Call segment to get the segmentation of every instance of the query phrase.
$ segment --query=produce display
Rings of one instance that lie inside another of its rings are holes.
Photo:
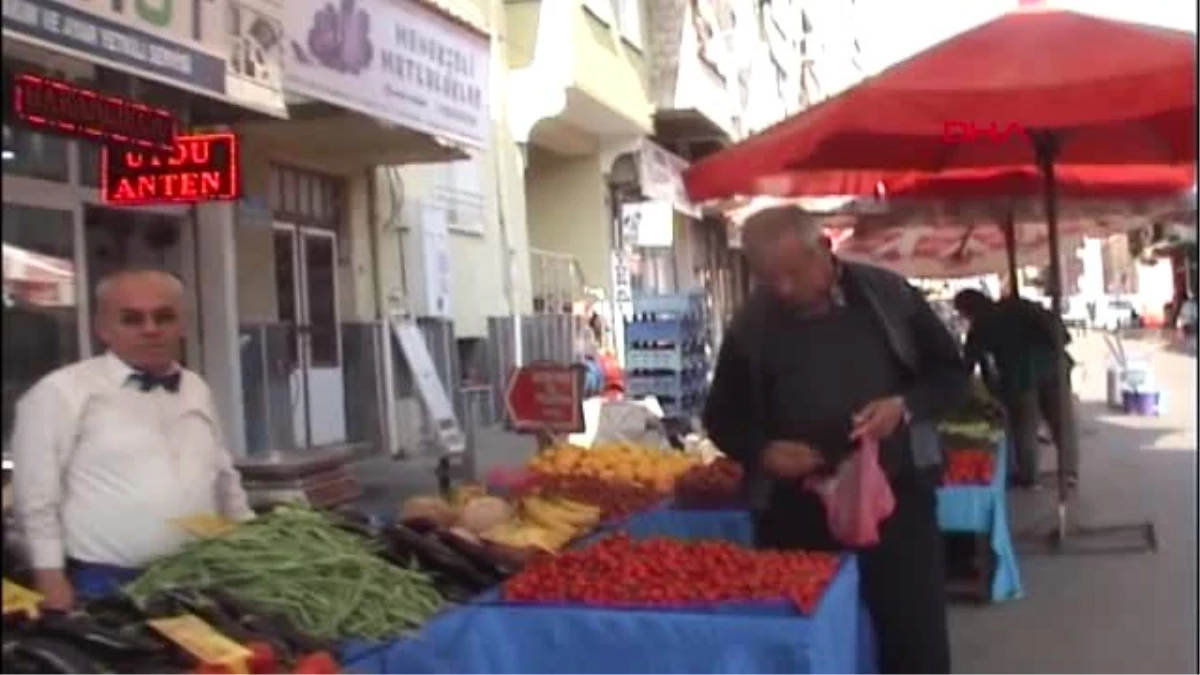
[[[92,601],[73,614],[47,613],[32,617],[20,612],[4,616],[3,673],[83,673],[112,672],[135,673],[235,672],[254,673],[337,673],[341,670],[331,654],[334,646],[302,633],[283,618],[262,611],[217,590],[206,593],[175,591],[154,595],[144,609],[121,597]],[[207,663],[150,626],[153,621],[193,615],[224,637],[245,649],[248,655],[235,662]]]
[[[143,608],[155,596],[166,591],[219,588],[244,601],[287,618],[305,633],[324,639],[366,638],[379,639],[401,635],[418,627],[445,604],[430,575],[416,568],[414,558],[404,561],[409,567],[392,564],[380,556],[370,540],[347,530],[332,516],[303,508],[284,506],[219,536],[194,542],[178,554],[157,562],[124,590]]]
[[[449,501],[429,496],[415,497],[406,501],[401,509],[400,520],[402,524],[426,534],[433,532],[441,539],[459,547],[470,547],[472,555],[505,561],[510,567],[519,565],[534,555],[559,551],[572,541],[595,528],[603,513],[595,506],[555,494],[526,494],[510,501],[489,495],[480,486],[465,486],[454,493]]]
[[[938,431],[946,459],[943,482],[950,485],[989,485],[995,476],[997,449],[1004,436],[1005,413],[1003,408],[990,394],[980,379],[976,378],[972,383],[970,395],[961,407],[938,424]]]
[[[740,496],[744,472],[740,464],[727,458],[721,457],[709,464],[696,466],[688,470],[677,479],[675,489],[675,506],[686,509],[727,508],[736,505]]]
[[[635,540],[619,532],[588,547],[533,561],[503,586],[503,596],[508,602],[567,603],[612,607],[681,607],[721,603],[786,600],[791,602],[807,615],[816,609],[825,590],[838,571],[839,557],[831,553],[763,551],[742,548],[732,543],[712,541],[687,542],[666,538]]]
[[[623,519],[634,513],[646,510],[662,502],[664,497],[658,489],[638,484],[625,483],[587,476],[568,476],[549,475],[540,477],[527,488],[528,494],[564,499],[597,507],[601,513],[601,521],[606,522]]]
[[[558,497],[542,496],[528,496],[520,500],[517,518],[493,526],[481,535],[484,540],[514,549],[533,549],[540,552],[553,553],[561,550],[574,540],[594,529],[600,521],[601,510],[593,506]]]
[[[602,479],[606,481],[647,486],[665,494],[671,491],[678,476],[699,463],[699,458],[680,452],[618,444],[583,448],[572,446],[560,446],[541,451],[531,461],[529,467],[536,475],[583,476]]]

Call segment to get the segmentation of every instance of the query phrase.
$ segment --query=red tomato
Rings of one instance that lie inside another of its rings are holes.
[[[336,675],[341,672],[340,667],[334,658],[327,651],[320,651],[305,655],[296,661],[291,672],[296,675]]]

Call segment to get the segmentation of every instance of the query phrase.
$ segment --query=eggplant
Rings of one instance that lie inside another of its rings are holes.
[[[416,517],[404,520],[401,524],[421,535],[426,535],[437,531],[442,528],[435,520],[424,517]]]
[[[248,630],[252,632],[271,645],[282,659],[290,660],[295,656],[332,649],[332,644],[307,634],[296,627],[293,622],[279,614],[266,611],[222,589],[212,588],[205,594],[228,615],[233,616]]]
[[[453,532],[442,530],[435,533],[438,539],[449,548],[468,560],[481,570],[493,578],[496,584],[514,575],[516,570],[512,569],[506,562],[499,559],[488,551],[485,547],[467,540]]]
[[[33,629],[38,636],[51,637],[75,645],[89,653],[93,653],[102,658],[109,659],[132,660],[164,657],[168,651],[167,646],[142,635],[127,634],[106,626],[87,616],[80,614],[45,613]]]
[[[63,640],[44,637],[32,636],[18,638],[10,642],[6,642],[3,649],[4,673],[86,674],[107,672],[110,670],[79,648]]]
[[[415,556],[421,566],[465,588],[481,591],[494,585],[494,580],[477,568],[468,560],[433,537],[423,536],[405,525],[397,524],[387,530],[386,535],[390,550],[400,555],[402,561],[404,556]]]

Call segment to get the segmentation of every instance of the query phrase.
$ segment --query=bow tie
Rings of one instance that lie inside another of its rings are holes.
[[[178,371],[165,375],[155,375],[145,372],[139,371],[130,375],[130,381],[137,383],[141,391],[148,392],[160,387],[166,391],[172,393],[178,393],[181,381],[181,373]]]

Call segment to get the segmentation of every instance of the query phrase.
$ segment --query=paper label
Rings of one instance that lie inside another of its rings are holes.
[[[3,600],[2,611],[5,616],[15,613],[24,613],[35,618],[38,614],[38,609],[44,596],[30,589],[26,588],[7,579],[3,579]]]
[[[194,536],[201,538],[213,538],[224,534],[235,528],[237,524],[225,518],[214,513],[201,513],[171,521],[175,525],[183,529]]]
[[[206,622],[191,613],[175,617],[151,620],[147,623],[155,630],[196,658],[200,663],[210,665],[244,665],[252,655],[250,650],[219,633]]]

